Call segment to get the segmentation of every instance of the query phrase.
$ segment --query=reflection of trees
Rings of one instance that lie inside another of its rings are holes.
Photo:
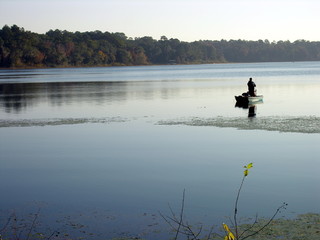
[[[124,101],[128,98],[127,87],[127,82],[60,82],[58,83],[47,83],[47,96],[51,104],[59,106],[66,104],[70,104],[74,102],[79,103],[91,103],[102,104],[106,102],[117,101]]]
[[[50,105],[57,106],[69,105],[73,103],[81,104],[86,103],[101,105],[104,104],[111,104],[114,102],[120,102],[138,98],[147,99],[154,99],[154,89],[138,83],[118,82],[57,82],[55,83],[24,83],[4,84],[0,84],[0,89],[2,94],[0,94],[0,105],[2,105],[6,112],[20,112],[24,109],[37,105],[43,102],[49,102]]]
[[[24,110],[46,103],[54,107],[55,106],[60,107],[65,105],[78,104],[84,104],[107,105],[119,102],[125,102],[131,100],[153,100],[156,98],[168,99],[178,95],[181,89],[181,88],[161,83],[159,85],[154,82],[57,82],[53,83],[12,83],[0,84],[0,88],[1,92],[0,97],[0,107],[9,113],[14,112],[18,113]]]
[[[83,102],[94,102],[101,104],[107,101],[123,101],[127,99],[126,83],[110,82],[105,83],[89,82],[80,83],[70,82],[61,82],[57,83],[26,83],[4,84],[0,84],[1,95],[0,96],[0,103],[4,108],[6,112],[13,112],[11,111],[19,112],[24,109],[41,103],[42,102],[47,101],[54,106],[60,106],[74,102],[80,103]]]
[[[28,90],[27,90],[25,85],[23,84],[0,84],[0,93],[1,91],[0,98],[0,103],[4,108],[7,113],[14,111],[15,112],[20,112],[21,110],[26,108],[28,104],[32,105],[34,99],[31,97],[34,95],[29,95],[27,94]]]

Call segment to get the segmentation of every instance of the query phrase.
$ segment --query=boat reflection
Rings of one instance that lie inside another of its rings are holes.
[[[248,117],[251,118],[256,116],[256,105],[250,105],[249,108],[248,113]]]
[[[256,104],[252,104],[246,103],[236,102],[235,108],[236,107],[246,109],[248,109],[248,118],[251,118],[256,117],[257,105],[256,107],[257,102]]]

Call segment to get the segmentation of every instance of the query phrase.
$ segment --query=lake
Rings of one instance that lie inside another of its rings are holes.
[[[286,211],[279,216],[291,217],[301,213],[319,212],[320,193],[319,189],[320,149],[320,62],[289,62],[285,63],[262,63],[154,66],[94,68],[39,69],[21,70],[0,70],[0,175],[1,211],[0,228],[5,225],[10,216],[15,215],[19,221],[30,226],[35,214],[39,211],[37,230],[45,233],[57,231],[72,238],[103,239],[128,236],[150,239],[169,239],[170,229],[159,214],[170,215],[170,207],[179,215],[184,188],[186,192],[184,212],[189,222],[201,223],[207,226],[228,222],[227,217],[232,216],[235,199],[243,175],[244,165],[253,162],[253,167],[245,181],[239,204],[239,216],[247,218],[257,215],[269,218],[284,201],[289,204]],[[236,107],[234,96],[246,92],[249,76],[257,85],[258,93],[264,95],[264,101],[248,108]],[[255,117],[249,117],[249,111],[254,111]]]

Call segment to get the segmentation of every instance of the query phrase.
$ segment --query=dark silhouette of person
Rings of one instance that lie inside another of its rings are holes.
[[[256,96],[255,93],[255,89],[256,85],[255,84],[252,80],[252,78],[250,78],[247,84],[250,97],[251,96]]]
[[[249,105],[248,116],[250,118],[257,116],[256,115],[256,106],[255,105],[251,105],[250,107]]]

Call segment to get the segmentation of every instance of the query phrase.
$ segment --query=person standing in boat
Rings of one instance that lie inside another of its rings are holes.
[[[253,83],[252,78],[250,78],[247,84],[250,97],[251,96],[256,96],[255,92],[255,88],[256,86],[254,82]]]

